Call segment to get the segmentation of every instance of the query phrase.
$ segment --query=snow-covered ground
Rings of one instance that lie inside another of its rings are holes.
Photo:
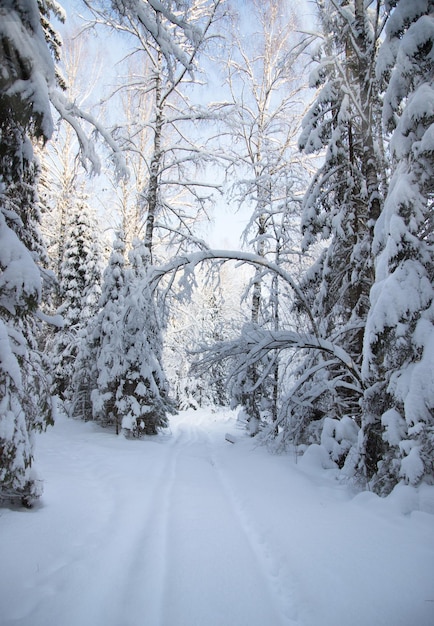
[[[310,461],[297,463],[289,456],[272,456],[237,429],[233,412],[187,412],[173,418],[170,432],[144,440],[125,440],[91,424],[59,418],[56,426],[37,439],[40,472],[45,477],[45,491],[41,503],[31,511],[0,508],[0,626],[255,626],[432,626],[434,622],[434,488],[399,488],[386,500],[367,492],[356,495]],[[226,431],[237,438],[235,445],[225,441]]]

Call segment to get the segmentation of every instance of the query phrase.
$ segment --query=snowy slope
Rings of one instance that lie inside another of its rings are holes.
[[[174,418],[169,433],[141,441],[119,438],[92,425],[60,418],[53,429],[38,439],[39,468],[45,479],[45,492],[40,505],[31,511],[0,510],[0,626],[286,626],[432,626],[434,622],[434,488],[399,488],[386,500],[367,493],[355,495],[310,463],[295,464],[293,458],[270,455],[237,430],[232,412],[208,412],[185,412]],[[226,431],[237,437],[234,446],[224,440]]]

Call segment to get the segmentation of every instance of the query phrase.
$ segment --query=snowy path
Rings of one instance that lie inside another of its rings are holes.
[[[127,441],[90,425],[63,419],[38,441],[41,472],[45,478],[45,493],[40,507],[26,513],[0,508],[0,626],[411,626],[434,625],[434,488],[404,491],[393,499],[381,500],[369,493],[354,497],[344,488],[310,468],[299,468],[290,458],[272,456],[236,431],[232,413],[189,413],[175,417],[170,433],[143,441]],[[235,446],[224,441],[226,429],[239,435]]]
[[[186,431],[187,437],[177,452],[175,469],[171,479],[167,549],[166,596],[163,603],[164,609],[161,622],[166,626],[177,625],[206,624],[210,626],[221,626],[230,609],[232,623],[242,625],[287,624],[292,623],[285,614],[285,604],[273,580],[273,576],[263,566],[260,548],[251,537],[234,499],[222,478],[214,456],[211,441],[204,431],[197,427]],[[187,614],[183,614],[186,597],[191,597],[191,607]]]
[[[280,616],[265,574],[240,522],[230,497],[218,474],[207,434],[196,426],[185,427],[178,425],[159,473],[150,506],[143,507],[133,503],[123,503],[123,518],[137,520],[133,527],[121,523],[124,529],[119,537],[115,563],[123,563],[116,580],[112,581],[105,601],[97,603],[98,612],[105,605],[104,615],[94,614],[89,623],[119,624],[160,624],[165,626],[222,625],[222,616],[226,616],[229,606],[233,612],[232,623],[247,626],[290,623]],[[103,577],[110,565],[104,562],[95,573],[96,578]],[[83,624],[89,617],[88,613],[71,622]],[[109,559],[114,559],[112,550]]]

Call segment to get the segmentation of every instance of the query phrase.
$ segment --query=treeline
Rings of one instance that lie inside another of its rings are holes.
[[[93,45],[83,36],[65,46],[65,63],[61,65],[61,46],[51,18],[65,19],[57,2],[26,0],[17,7],[1,1],[0,158],[0,469],[1,497],[21,497],[26,504],[40,494],[40,483],[33,471],[33,435],[53,422],[53,397],[72,417],[92,420],[132,437],[155,433],[168,424],[168,416],[179,408],[230,403],[241,406],[250,432],[276,449],[315,447],[325,466],[339,467],[344,475],[385,495],[400,481],[415,485],[434,478],[433,169],[434,161],[433,2],[317,0],[310,33],[281,0],[253,0],[238,7],[222,1],[116,3],[116,9],[86,1],[88,26],[118,39],[125,54],[117,84],[110,95],[102,124],[96,103],[89,105],[88,81],[81,82],[80,62]],[[215,198],[248,215],[240,251],[214,250],[207,244],[205,224]],[[108,193],[84,176],[83,166],[97,174],[103,168]],[[106,238],[101,233],[102,224],[115,236]],[[104,150],[113,169],[105,171]],[[218,97],[204,81],[218,86]]]

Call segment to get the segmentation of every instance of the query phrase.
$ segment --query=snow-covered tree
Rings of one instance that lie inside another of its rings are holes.
[[[386,39],[380,51],[377,67],[379,78],[384,81],[386,88],[383,107],[384,130],[391,132],[390,148],[392,175],[383,210],[375,226],[373,249],[376,256],[375,281],[370,294],[370,308],[367,320],[363,372],[367,388],[364,399],[363,444],[362,450],[371,460],[366,469],[368,479],[372,479],[377,491],[386,493],[400,480],[415,485],[424,478],[433,479],[434,473],[434,241],[433,201],[434,181],[434,97],[433,69],[434,65],[434,5],[432,1],[417,2],[400,0],[385,4],[390,14],[386,27]],[[375,432],[374,445],[370,432]]]
[[[249,16],[245,15],[246,8],[241,6],[237,21],[234,17],[233,45],[226,64],[232,109],[227,121],[228,146],[225,151],[232,161],[227,173],[234,180],[233,193],[239,205],[251,207],[251,217],[243,235],[244,242],[261,256],[272,258],[277,263],[287,263],[294,250],[295,216],[299,209],[306,176],[296,141],[301,110],[301,91],[303,84],[297,71],[297,41],[295,19],[281,0],[253,1],[249,7]],[[279,377],[277,356],[269,354],[264,364],[258,363],[237,376],[238,384],[234,386],[234,401],[243,405],[249,417],[252,435],[257,432],[263,406],[274,404],[273,414],[275,418],[276,394]],[[270,329],[279,326],[279,291],[278,278],[265,277],[263,269],[258,268],[251,282],[251,323],[254,327],[267,324]],[[247,27],[241,35],[238,20],[247,23]]]
[[[123,371],[122,322],[124,311],[125,270],[125,246],[122,233],[118,233],[113,243],[113,247],[108,264],[103,275],[102,292],[100,302],[100,309],[94,326],[90,327],[94,333],[88,338],[89,350],[93,347],[96,370],[96,387],[92,390],[93,418],[99,423],[105,426],[114,425],[118,433],[123,416],[118,413],[118,408],[116,404],[116,394],[119,387]]]
[[[56,124],[52,139],[41,153],[41,174],[38,190],[41,204],[42,218],[42,229],[49,256],[49,267],[59,278],[61,265],[64,259],[66,228],[74,205],[85,189],[89,197],[88,202],[94,206],[95,184],[97,179],[87,177],[85,170],[81,165],[79,156],[80,144],[73,127],[59,118]],[[77,104],[95,111],[101,108],[95,102],[95,86],[100,80],[98,58],[89,54],[90,42],[85,33],[81,33],[66,31],[63,38],[61,66],[69,98]],[[55,302],[55,307],[60,303]]]
[[[98,229],[96,219],[87,203],[85,198],[76,198],[70,208],[69,222],[66,226],[63,260],[60,267],[59,284],[59,297],[61,304],[57,311],[63,317],[64,323],[63,328],[57,331],[50,352],[52,354],[54,370],[53,392],[63,400],[71,399],[70,385],[77,367],[81,370],[82,365],[77,360],[80,339],[97,312],[101,293],[101,258],[99,247]]]
[[[301,288],[317,322],[320,335],[342,347],[359,367],[362,359],[364,328],[369,308],[369,291],[373,281],[373,264],[371,250],[374,224],[379,215],[382,201],[382,180],[379,175],[385,168],[382,160],[379,91],[374,72],[379,37],[381,32],[379,6],[376,2],[364,3],[360,1],[319,0],[317,4],[323,32],[312,51],[316,65],[310,76],[311,87],[318,87],[317,96],[304,119],[299,145],[307,154],[325,153],[323,164],[316,173],[304,199],[302,224],[304,252],[310,250],[318,240],[323,242],[323,251],[302,282]],[[288,396],[285,408],[288,436],[307,444],[312,435],[318,442],[324,416],[339,420],[347,416],[361,424],[360,397],[361,385],[341,363],[319,351],[309,351],[298,370],[298,380]],[[315,423],[314,433],[311,427]]]
[[[200,344],[211,345],[224,340],[228,334],[227,328],[230,324],[230,319],[224,320],[222,315],[224,302],[223,301],[222,293],[209,286],[206,286],[202,295],[203,303],[202,314],[200,318],[200,322],[203,330]],[[227,368],[223,362],[217,362],[206,371],[202,377],[205,389],[205,396],[202,403],[214,406],[226,406],[229,402],[229,397],[227,391]]]
[[[41,300],[42,286],[40,267],[45,255],[39,228],[39,208],[36,190],[39,170],[31,141],[46,141],[51,135],[53,126],[49,102],[49,92],[56,84],[55,68],[47,37],[50,11],[54,5],[50,2],[44,3],[45,29],[41,24],[40,5],[30,0],[14,3],[3,0],[0,4],[0,51],[2,67],[0,80],[0,347],[0,496],[20,496],[24,503],[29,503],[33,497],[40,495],[40,487],[33,470],[33,432],[43,430],[52,420],[46,362],[36,348],[36,318]]]
[[[38,188],[42,218],[42,231],[47,247],[49,264],[48,268],[54,275],[53,282],[58,278],[64,255],[66,228],[69,210],[74,201],[76,182],[77,168],[64,152],[61,153],[56,149],[53,163],[47,156],[47,150],[41,154],[41,175]],[[58,287],[57,283],[53,285],[51,297],[54,307],[58,304]],[[65,136],[70,138],[74,132],[67,126]],[[60,146],[56,137],[53,145]],[[55,167],[57,171],[53,176]],[[62,162],[64,155],[66,159]]]
[[[248,368],[265,362],[273,351],[282,352],[291,349],[300,350],[309,349],[327,354],[337,362],[341,363],[360,384],[361,379],[357,366],[345,350],[320,337],[318,327],[311,313],[310,308],[302,292],[290,273],[283,268],[281,264],[276,264],[259,255],[243,251],[215,250],[206,249],[200,252],[186,255],[172,259],[163,266],[153,267],[150,273],[150,283],[153,290],[163,277],[170,275],[172,282],[176,280],[176,274],[183,271],[183,276],[179,278],[180,283],[188,282],[194,269],[200,264],[213,261],[221,264],[231,260],[256,268],[260,268],[279,277],[289,289],[293,291],[304,310],[313,330],[311,334],[297,332],[293,330],[271,330],[245,325],[239,337],[220,342],[206,350],[206,353],[195,366],[197,372],[202,373],[223,359],[232,361],[229,375],[236,384],[238,374],[243,376]]]
[[[115,396],[116,414],[122,416],[122,427],[125,433],[135,437],[144,434],[152,435],[157,433],[159,429],[168,425],[167,413],[173,413],[173,405],[168,396],[168,386],[162,366],[162,340],[158,316],[149,287],[147,274],[149,266],[149,250],[143,241],[136,240],[129,254],[130,268],[127,270],[123,303],[124,308],[121,324],[121,374]]]
[[[121,92],[126,118],[125,123],[117,119],[114,133],[125,154],[133,173],[131,183],[135,185],[132,201],[136,203],[134,221],[138,224],[134,236],[144,237],[150,253],[150,262],[158,261],[157,246],[162,243],[180,248],[200,243],[193,231],[193,224],[206,216],[206,208],[216,184],[200,174],[211,157],[199,140],[207,133],[199,127],[201,121],[210,119],[211,115],[205,106],[190,103],[190,96],[200,90],[198,59],[205,47],[222,0],[191,0],[184,3],[118,2],[114,12],[92,2],[88,3],[94,15],[94,23],[122,33],[126,41],[134,50],[134,55],[128,55],[127,77],[123,76],[120,88],[115,93]]]
[[[152,133],[150,122],[153,106],[152,90],[148,92],[146,88],[140,89],[140,86],[128,87],[137,84],[139,75],[146,76],[148,66],[137,68],[138,63],[129,58],[126,76],[122,75],[120,79],[121,83],[120,92],[117,96],[121,103],[116,107],[119,111],[115,133],[124,147],[125,160],[129,170],[129,177],[122,180],[110,179],[111,191],[110,202],[113,206],[125,237],[126,251],[131,250],[133,239],[143,237],[144,231],[145,210],[142,194],[149,180],[149,166],[148,159],[150,154],[152,141]],[[116,98],[113,98],[111,104],[115,103]]]
[[[68,415],[73,418],[89,421],[93,419],[93,407],[92,396],[97,387],[98,372],[96,359],[97,355],[97,346],[94,334],[95,328],[97,324],[97,316],[89,320],[87,327],[81,328],[77,336],[77,354],[72,373],[72,377],[69,383],[70,387],[68,394],[68,401],[65,406]]]
[[[113,133],[122,148],[131,171],[130,179],[121,183],[118,194],[128,248],[134,236],[144,240],[149,254],[141,258],[148,266],[157,261],[163,250],[172,245],[172,250],[203,244],[194,234],[192,226],[198,216],[202,216],[214,183],[200,180],[197,173],[208,158],[203,148],[198,145],[199,134],[194,126],[209,115],[203,107],[190,105],[186,88],[189,84],[199,85],[194,76],[198,54],[204,47],[221,0],[193,1],[177,5],[173,13],[171,3],[141,2],[137,3],[119,2],[112,11],[96,3],[88,3],[95,17],[93,22],[123,33],[126,44],[134,48],[134,54],[128,55],[127,81],[123,80],[117,94],[121,96],[125,118],[125,124],[119,117]],[[131,428],[143,420],[148,431],[164,425],[163,409],[166,403],[166,384],[163,374],[149,366],[150,387],[147,392],[147,406],[145,400],[145,386],[137,381],[136,385],[143,397],[138,405],[132,389],[128,389],[127,395],[136,408],[121,402],[122,384],[117,395],[112,396],[111,401],[116,402],[116,425],[121,417],[131,419]],[[136,327],[137,340],[147,345],[149,362],[160,363],[162,334],[152,326],[152,308],[157,306],[157,295],[153,293],[154,304],[148,303],[150,322],[148,326]],[[128,363],[129,355],[119,356],[119,373],[139,377],[144,375],[135,362]],[[98,383],[97,397],[105,396],[103,387]],[[155,403],[155,416],[151,417],[152,397]],[[147,273],[144,269],[142,279],[146,280]],[[131,280],[134,273],[131,269],[128,273]],[[141,290],[146,294],[146,287],[142,285]],[[123,320],[130,319],[125,312]],[[107,351],[110,339],[106,337]],[[119,338],[113,336],[115,345]]]
[[[192,364],[202,349],[211,349],[214,344],[227,338],[230,334],[231,326],[240,325],[236,312],[243,290],[237,285],[232,272],[228,275],[222,267],[219,273],[218,282],[197,271],[196,287],[188,298],[173,299],[166,328],[164,361],[172,392],[179,409],[196,408],[207,406],[225,406],[230,403],[227,388],[227,368],[224,363],[215,363],[209,369],[198,374],[192,371]]]
[[[90,163],[93,171],[99,172],[100,164],[94,143],[83,129],[83,125],[97,131],[109,148],[118,172],[125,173],[121,151],[110,133],[90,114],[85,112],[62,92],[65,84],[56,66],[59,59],[60,41],[50,21],[53,14],[61,20],[64,16],[61,7],[53,0],[23,0],[19,2],[0,0],[0,52],[2,65],[0,79],[0,198],[1,204],[0,227],[1,235],[0,258],[0,327],[1,345],[0,376],[1,394],[0,409],[1,495],[19,494],[25,500],[38,493],[37,483],[32,471],[33,456],[32,431],[44,428],[51,420],[51,405],[43,358],[36,348],[35,319],[44,317],[38,313],[42,292],[39,265],[45,253],[39,233],[39,209],[36,190],[39,173],[32,143],[44,143],[52,136],[53,123],[50,105],[71,125],[77,136],[83,165]],[[129,4],[133,8],[136,21],[160,44],[168,66],[172,68],[172,58],[181,63],[187,72],[192,68],[192,60],[182,44],[187,40],[194,47],[199,35],[199,29],[177,10],[162,3],[124,3],[123,9],[118,2],[120,21]]]
[[[136,241],[130,253],[130,267],[125,264],[125,247],[122,234],[118,234],[113,245],[113,249],[104,276],[99,313],[88,337],[87,353],[83,348],[83,357],[89,359],[88,355],[94,354],[96,366],[95,387],[92,392],[93,418],[103,426],[115,426],[117,434],[122,428],[126,434],[137,436],[141,434],[155,434],[158,429],[167,426],[167,414],[174,409],[168,395],[168,387],[162,367],[162,341],[158,317],[148,285],[149,252],[143,242]]]

